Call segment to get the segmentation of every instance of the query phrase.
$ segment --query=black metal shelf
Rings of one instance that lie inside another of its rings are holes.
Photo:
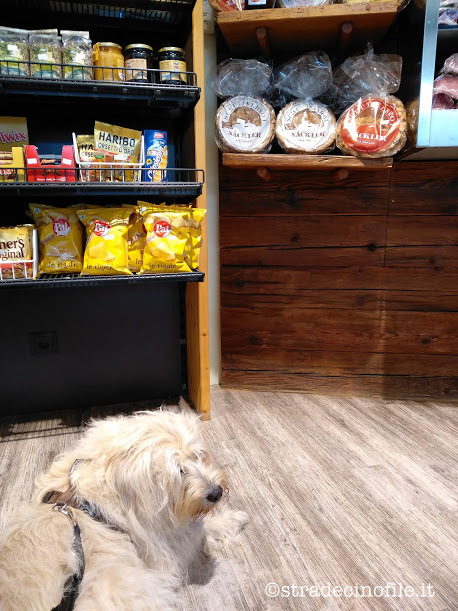
[[[36,279],[13,279],[0,281],[0,290],[12,288],[10,289],[25,288],[30,289],[63,288],[61,287],[74,288],[89,286],[99,286],[119,284],[143,284],[148,283],[152,284],[163,283],[190,282],[203,282],[205,277],[204,272],[194,271],[186,273],[174,273],[162,274],[123,276],[82,276],[67,274],[58,274],[54,275],[46,274]]]
[[[141,105],[151,107],[172,113],[178,111],[192,109],[197,103],[200,97],[200,88],[196,85],[175,85],[148,83],[95,81],[83,81],[26,77],[19,77],[0,74],[0,95],[15,96],[33,95],[48,99],[55,98],[70,98],[73,102],[75,98],[102,102],[113,101],[119,103],[128,102],[129,106]],[[197,83],[195,73],[187,73],[193,76],[192,82]]]
[[[122,168],[88,169],[57,169],[44,166],[40,169],[30,168],[21,168],[11,169],[14,180],[7,180],[6,176],[0,176],[0,193],[11,194],[21,197],[35,196],[44,197],[69,197],[107,196],[111,198],[115,196],[134,196],[140,198],[146,197],[182,203],[190,203],[202,194],[204,179],[204,171],[197,169],[177,169],[157,170],[156,173],[164,179],[166,175],[168,180],[157,182],[128,181],[127,174],[146,172],[149,168],[133,169]],[[72,180],[76,177],[83,177],[91,172],[111,172],[120,174],[123,180],[108,182]],[[48,180],[38,182],[31,179],[40,177],[44,170]],[[29,182],[17,179],[22,177],[29,177]],[[67,181],[60,181],[67,174]],[[8,172],[6,168],[1,172]]]
[[[14,194],[20,196],[36,195],[53,197],[58,196],[70,197],[81,196],[125,196],[152,197],[168,199],[178,199],[190,202],[202,194],[203,183],[187,183],[183,184],[177,183],[121,183],[55,182],[38,183],[34,182],[0,182],[0,193]]]
[[[86,0],[82,2],[65,0],[16,0],[11,10],[18,14],[27,10],[27,17],[30,22],[36,15],[39,19],[45,15],[56,17],[71,18],[74,23],[79,26],[85,24],[95,26],[100,25],[104,27],[139,27],[159,25],[166,29],[170,27],[175,28],[189,21],[195,4],[195,0]]]

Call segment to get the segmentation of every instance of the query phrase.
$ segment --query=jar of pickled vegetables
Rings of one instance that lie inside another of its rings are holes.
[[[122,47],[116,43],[106,42],[99,42],[94,45],[93,50],[93,62],[95,67],[95,80],[106,81],[124,81],[124,57],[122,53]]]

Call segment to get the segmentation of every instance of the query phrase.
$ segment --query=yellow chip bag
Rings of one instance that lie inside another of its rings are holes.
[[[189,209],[190,215],[188,239],[185,249],[185,259],[191,269],[197,269],[199,266],[199,261],[200,251],[202,244],[202,228],[201,226],[202,220],[206,213],[206,209],[196,208]]]
[[[53,274],[62,273],[80,273],[83,265],[83,250],[82,227],[74,208],[57,208],[40,204],[30,204],[29,207],[38,228],[40,252],[40,259],[38,271],[38,275],[45,273]]]
[[[190,268],[184,259],[184,252],[188,237],[188,225],[190,217],[188,209],[171,208],[158,206],[143,207],[143,223],[147,232],[146,242],[140,274],[191,272]]]
[[[143,224],[143,218],[138,206],[122,205],[131,209],[131,213],[129,221],[128,238],[128,266],[131,271],[136,273],[140,271],[143,260],[143,254],[146,243],[146,231]]]
[[[82,275],[131,275],[128,265],[128,247],[127,243],[129,220],[132,210],[128,208],[108,208],[101,207],[77,210],[78,217],[86,227],[87,237]]]
[[[197,269],[199,265],[200,250],[202,245],[202,220],[206,213],[206,209],[188,207],[175,205],[168,206],[164,203],[154,207],[171,212],[174,211],[181,211],[185,210],[189,213],[188,226],[188,232],[187,241],[184,252],[184,257],[187,264],[191,269]],[[140,213],[143,214],[153,205],[142,201],[137,202]]]

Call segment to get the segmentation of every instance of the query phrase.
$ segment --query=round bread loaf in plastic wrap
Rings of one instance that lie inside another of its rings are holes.
[[[276,124],[275,113],[271,105],[263,98],[245,95],[240,95],[226,100],[219,107],[216,116],[216,140],[219,147],[223,152],[252,153],[265,152],[269,150],[274,137]]]
[[[370,95],[358,100],[345,111],[340,118],[337,125],[337,137],[336,142],[339,149],[345,154],[361,157],[374,158],[389,157],[400,151],[406,143],[407,135],[407,125],[406,112],[404,106],[400,100],[394,96],[390,95],[382,96]]]
[[[336,130],[336,122],[334,114],[323,104],[310,100],[294,100],[285,106],[277,115],[276,136],[279,144],[287,153],[318,154],[331,150],[335,146]]]

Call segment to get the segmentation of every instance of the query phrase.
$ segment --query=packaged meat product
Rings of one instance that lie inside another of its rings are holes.
[[[458,9],[450,8],[446,8],[444,9],[440,9],[439,13],[438,22],[438,26],[450,26],[454,27],[458,25]]]
[[[86,227],[87,239],[84,254],[84,262],[82,275],[132,275],[128,263],[128,235],[129,221],[132,209],[127,207],[123,208],[112,208],[104,207],[90,209],[86,208],[77,210],[78,217]]]
[[[450,75],[441,75],[435,79],[433,86],[433,90],[434,94],[444,93],[447,94],[454,99],[458,99],[458,76]]]
[[[336,135],[336,121],[333,113],[323,104],[309,100],[295,100],[284,107],[277,116],[276,129],[276,137],[281,147],[288,153],[319,154],[334,148]]]
[[[344,154],[370,158],[387,157],[399,152],[406,142],[407,136],[407,124],[405,108],[399,99],[391,95],[380,97],[374,95],[361,98],[345,111],[338,121],[337,130],[337,145]]]
[[[83,259],[82,227],[74,208],[57,208],[40,204],[30,204],[29,207],[38,228],[39,238],[40,258],[38,274],[78,273],[82,271]]]
[[[276,118],[273,108],[265,99],[246,95],[230,98],[221,104],[216,115],[216,140],[219,147],[223,152],[255,153],[269,150],[275,133]]]
[[[452,97],[445,93],[438,93],[433,95],[432,108],[433,110],[438,109],[446,110],[447,109],[453,109],[455,105],[454,101]]]
[[[441,72],[454,75],[458,75],[458,53],[455,53],[445,60],[443,68]]]

